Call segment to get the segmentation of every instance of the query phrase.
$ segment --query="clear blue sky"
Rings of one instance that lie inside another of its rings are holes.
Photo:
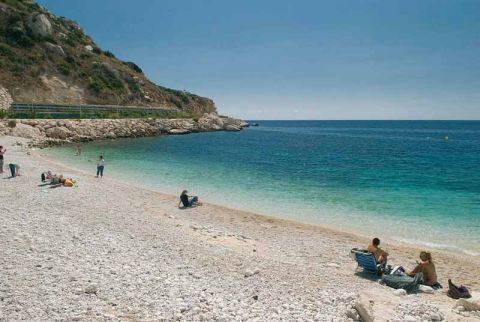
[[[163,86],[186,90],[214,99],[221,113],[249,119],[480,119],[480,1],[445,0],[377,0],[326,1],[316,0],[238,0],[38,0],[39,3],[57,15],[62,15],[78,21],[101,48],[114,52],[121,59],[135,61],[152,80]]]

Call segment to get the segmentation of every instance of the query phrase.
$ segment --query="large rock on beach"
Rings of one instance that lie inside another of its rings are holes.
[[[11,130],[9,134],[12,136],[20,137],[29,139],[33,139],[37,140],[43,138],[41,137],[45,137],[39,129],[29,125],[21,123],[17,123],[17,125],[13,128]]]
[[[53,127],[48,129],[46,132],[46,136],[50,138],[64,140],[68,138],[71,134],[67,129],[63,127],[57,126],[58,127]]]

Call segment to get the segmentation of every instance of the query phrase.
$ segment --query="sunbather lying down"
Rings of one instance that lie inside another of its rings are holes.
[[[61,186],[68,187],[72,187],[75,185],[76,181],[71,178],[64,178],[63,175],[58,175],[60,176],[54,175],[53,175],[50,182],[51,188],[56,188]]]

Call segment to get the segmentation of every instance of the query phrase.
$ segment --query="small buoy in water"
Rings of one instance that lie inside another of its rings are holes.
[[[446,136],[443,138],[447,141],[449,138],[450,137]]]

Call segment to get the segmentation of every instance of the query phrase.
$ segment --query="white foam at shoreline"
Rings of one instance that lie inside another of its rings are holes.
[[[400,242],[417,246],[424,246],[430,248],[464,253],[464,254],[474,256],[480,256],[480,252],[476,252],[471,250],[463,249],[459,247],[446,244],[443,244],[423,241],[421,240],[416,240],[394,236],[393,235],[392,239]]]
[[[333,208],[326,206],[319,208],[314,208],[292,202],[288,200],[279,201],[270,195],[259,200],[258,195],[261,191],[250,192],[228,187],[228,191],[218,191],[217,187],[203,181],[195,186],[184,187],[199,194],[204,201],[232,208],[311,224],[324,226],[335,230],[367,237],[374,235],[386,240],[402,241],[408,244],[465,253],[474,256],[479,256],[480,252],[468,249],[468,240],[459,246],[450,246],[445,243],[439,243],[437,237],[435,242],[419,242],[415,237],[422,236],[421,218],[406,218],[398,217],[392,218],[374,213],[367,213],[344,207]],[[170,194],[176,194],[180,189],[181,184],[172,184],[172,182],[163,182],[162,178],[153,174],[151,178],[146,178],[139,182],[138,174],[123,166],[109,165],[108,170],[119,179],[129,181],[136,184],[143,184],[156,190]],[[451,244],[455,243],[456,232],[440,230],[443,226],[439,227],[438,224],[433,228]],[[68,163],[83,169],[87,168],[85,162],[77,158],[65,156],[64,160]],[[94,165],[91,161],[92,172]],[[394,237],[394,233],[400,234]]]

